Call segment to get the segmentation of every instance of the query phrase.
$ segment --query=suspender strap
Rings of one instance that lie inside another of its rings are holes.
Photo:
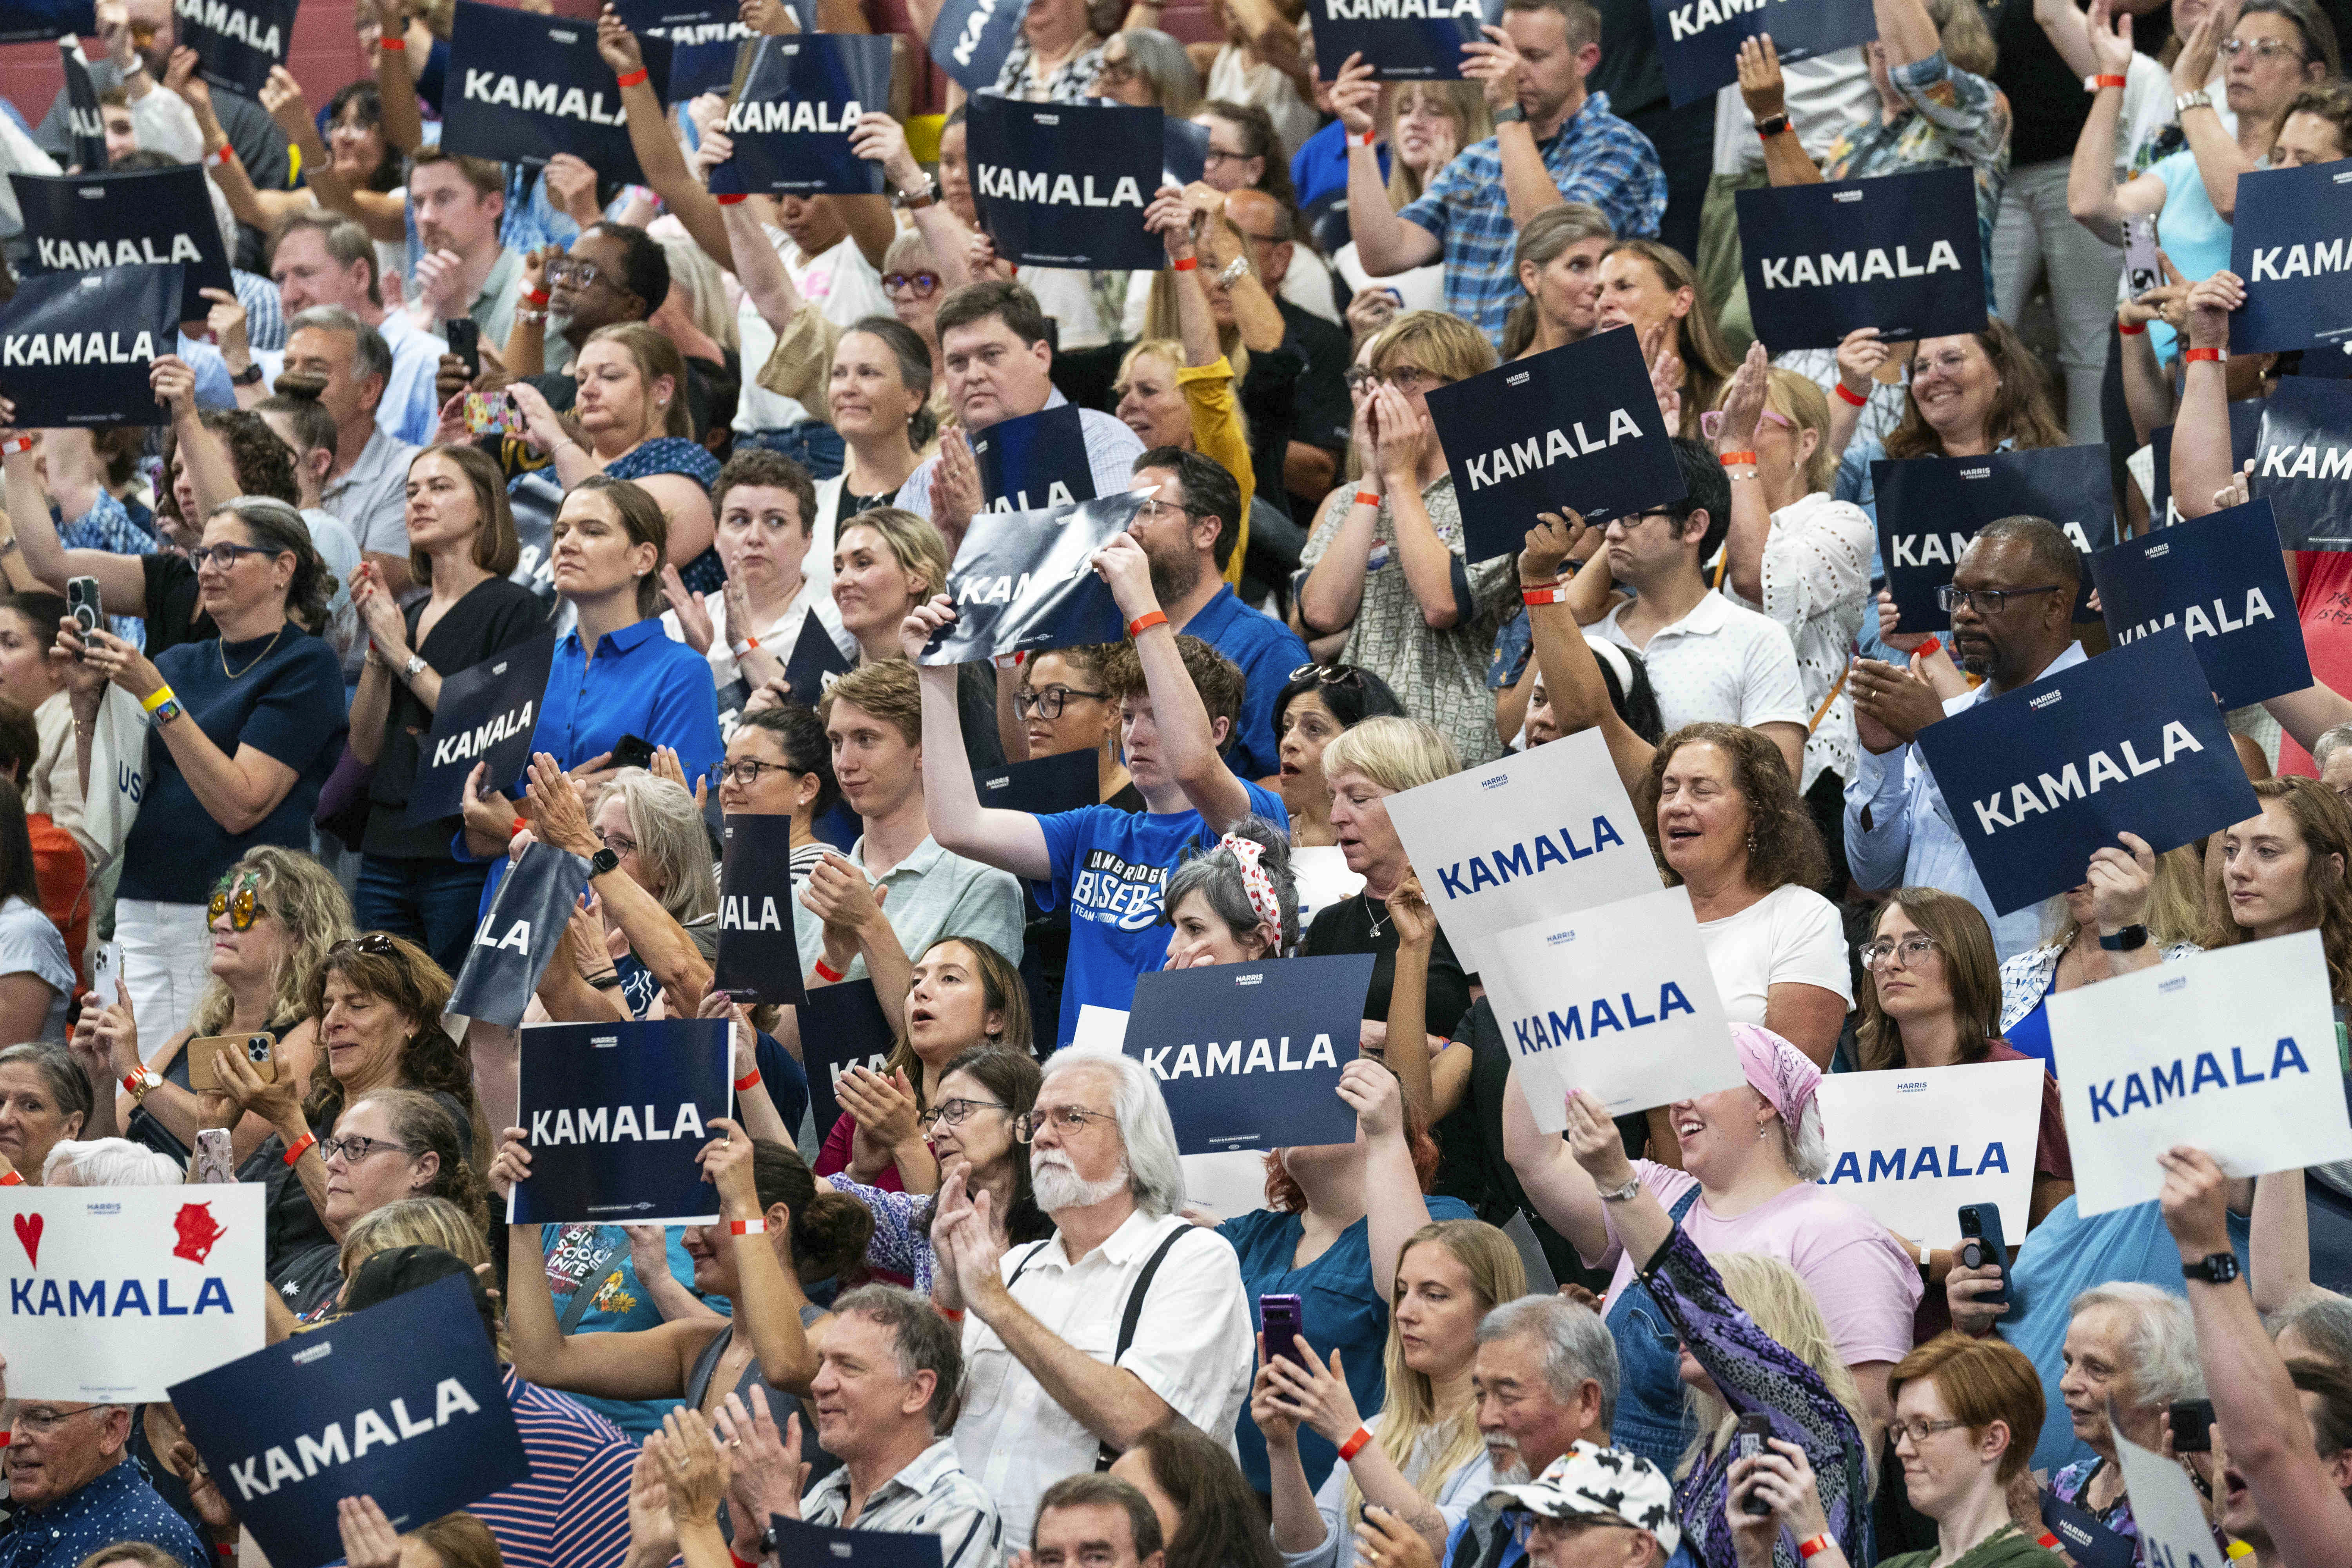
[[[1132,1345],[1149,1290],[1160,1266],[1178,1241],[1192,1227],[1187,1223],[1172,1230],[1149,1258],[1136,1279],[1126,1301],[1111,1363],[1115,1367]],[[1108,1471],[1118,1456],[1107,1443],[1099,1446],[1095,1469],[1098,1472]]]

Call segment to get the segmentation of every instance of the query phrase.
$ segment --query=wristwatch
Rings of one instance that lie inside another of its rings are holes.
[[[2189,93],[2177,96],[2175,100],[2176,115],[2183,114],[2192,108],[2214,108],[2210,87],[2200,89]]]
[[[2103,934],[2099,937],[2100,946],[2105,950],[2114,952],[2135,952],[2145,946],[2149,940],[2149,932],[2146,924],[2135,923],[2121,928],[2112,935]]]
[[[2183,1265],[2182,1272],[2185,1279],[2221,1285],[2239,1279],[2242,1269],[2234,1253],[2224,1251],[2210,1255],[2196,1263]]]
[[[1785,132],[1790,127],[1790,116],[1785,112],[1780,112],[1755,121],[1756,132],[1761,139],[1769,139]]]
[[[894,191],[891,195],[890,205],[897,209],[909,211],[919,210],[935,204],[938,199],[938,188],[930,174],[925,174],[922,190],[914,194]]]
[[[1599,1195],[1604,1203],[1621,1203],[1631,1201],[1641,1190],[1639,1177],[1635,1175],[1630,1178],[1622,1186],[1613,1189],[1600,1191]]]
[[[1515,102],[1493,112],[1491,116],[1492,122],[1497,127],[1510,123],[1526,121],[1527,116],[1525,110]]]
[[[262,363],[257,360],[249,363],[244,371],[233,374],[230,378],[233,385],[245,386],[256,384],[263,379],[265,373]]]
[[[412,682],[429,667],[420,654],[413,651],[402,668],[402,676],[404,682]]]
[[[167,724],[182,716],[184,710],[178,699],[174,696],[167,699],[156,707],[149,715],[152,729],[159,731]]]
[[[610,873],[618,868],[619,855],[608,847],[600,847],[590,859],[590,879]]]
[[[1217,275],[1220,287],[1229,290],[1237,285],[1238,281],[1249,272],[1249,265],[1245,256],[1238,255]]]

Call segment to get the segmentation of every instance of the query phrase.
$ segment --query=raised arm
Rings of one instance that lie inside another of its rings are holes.
[[[1724,547],[1727,557],[1727,581],[1733,591],[1752,604],[1763,601],[1762,560],[1771,527],[1770,510],[1758,469],[1752,462],[1730,469],[1732,505]],[[1762,342],[1755,342],[1736,372],[1724,407],[1721,434],[1716,444],[1718,456],[1753,452],[1768,385],[1769,362]]]
[[[697,1352],[717,1332],[719,1323],[689,1321],[640,1331],[563,1335],[546,1280],[546,1261],[538,1224],[515,1224],[508,1226],[510,1279],[507,1287],[507,1316],[513,1366],[519,1375],[533,1384],[598,1397],[630,1399],[676,1398],[685,1391],[678,1341],[689,1336]],[[503,1194],[518,1179],[527,1179],[529,1156],[521,1128],[511,1128],[492,1170],[492,1184]]]
[[[1408,874],[1385,903],[1400,937],[1392,975],[1388,1032],[1381,1059],[1393,1070],[1405,1093],[1431,1122],[1441,1119],[1435,1106],[1427,1030],[1427,985],[1437,926],[1417,877]]]
[[[1515,1062],[1507,1079],[1502,1110],[1505,1155],[1540,1215],[1571,1243],[1589,1263],[1606,1257],[1611,1247],[1600,1194],[1559,1137],[1539,1131],[1526,1095],[1527,1085]]]
[[[1418,225],[1402,218],[1391,205],[1376,149],[1364,143],[1365,135],[1372,131],[1380,88],[1370,64],[1352,54],[1329,89],[1330,103],[1347,132],[1349,220],[1365,271],[1372,277],[1392,276],[1438,260],[1444,249],[1441,239]]]
[[[852,151],[859,157],[881,163],[889,188],[911,198],[929,190],[936,195],[936,185],[913,157],[908,145],[903,126],[888,113],[870,110],[861,116],[852,135]],[[915,227],[925,238],[940,276],[942,291],[950,291],[971,280],[968,257],[973,236],[942,200],[935,199],[911,211]]]
[[[394,47],[378,46],[376,63],[382,113],[381,127],[387,145],[403,155],[413,154],[423,143],[422,117],[415,84],[415,66],[409,57],[411,49],[429,52],[431,35],[423,24],[407,16],[408,0],[376,0],[381,37]]]
[[[2236,468],[2227,398],[2225,362],[2216,358],[2199,358],[2186,363],[2172,444],[2170,481],[2173,498],[2184,519],[2198,518],[2217,510],[2214,494],[2231,484]],[[2187,298],[2187,337],[2189,348],[2226,350],[2231,313],[2243,305],[2246,292],[2239,276],[2225,268],[2193,284]]]
[[[1174,630],[1162,616],[1133,639],[1152,704],[1155,727],[1166,764],[1188,800],[1212,831],[1222,834],[1252,813],[1247,789],[1224,763],[1212,721],[1181,658]],[[1092,563],[1111,587],[1123,618],[1129,624],[1160,612],[1145,553],[1131,533],[1120,532],[1092,555]]]
[[[0,473],[5,473],[5,509],[26,568],[43,586],[62,595],[70,577],[88,575],[99,580],[102,607],[110,614],[144,614],[145,584],[142,558],[98,550],[66,550],[59,542],[37,468],[38,456],[33,450],[13,451],[0,460]],[[0,436],[17,434],[0,424]],[[0,420],[7,417],[5,405],[0,405]]]
[[[739,1277],[734,1321],[749,1337],[764,1381],[804,1396],[817,1370],[815,1353],[802,1321],[801,1310],[810,1304],[796,1276],[783,1266],[775,1247],[762,1234],[737,1232],[730,1237]],[[763,1209],[753,1184],[753,1143],[738,1124],[722,1119],[710,1125],[724,1142],[712,1142],[698,1155],[705,1176],[719,1191],[723,1217],[731,1224],[764,1220],[770,1231],[789,1230],[795,1216],[781,1204]]]
[[[1393,1300],[1397,1269],[1407,1240],[1431,1220],[1404,1132],[1404,1099],[1396,1074],[1369,1058],[1360,1058],[1344,1068],[1338,1092],[1357,1112],[1366,1158],[1363,1177],[1372,1289],[1381,1301]]]
[[[730,273],[737,269],[718,200],[690,174],[656,91],[643,76],[645,68],[639,43],[609,4],[604,7],[597,22],[597,51],[618,79],[635,75],[639,79],[619,91],[632,146],[649,186],[663,199],[694,240]]]
[[[1786,114],[1785,79],[1774,43],[1769,34],[1760,34],[1743,41],[1736,61],[1742,100],[1755,121],[1759,122]],[[1761,139],[1769,183],[1775,187],[1820,183],[1823,176],[1790,125],[1784,125],[1777,134]]]
[[[917,666],[923,711],[922,777],[925,806],[931,835],[942,847],[1031,880],[1049,880],[1054,873],[1045,835],[1033,814],[982,807],[965,759],[958,701],[956,666]],[[956,614],[947,595],[940,595],[913,610],[901,631],[902,647],[912,660],[935,630],[952,622]]]
[[[663,988],[677,991],[689,1015],[698,1008],[711,979],[711,968],[678,921],[632,877],[615,871],[595,879],[593,885],[606,918],[624,933],[632,952]],[[535,835],[548,845],[590,860],[603,847],[592,828],[576,784],[551,755],[540,752],[529,764],[526,799]]]
[[[1625,722],[1612,702],[1597,658],[1569,603],[1530,604],[1528,608],[1535,663],[1541,674],[1556,721],[1564,736],[1598,726],[1610,752],[1612,762],[1630,793],[1648,773],[1655,750]],[[1518,565],[1523,592],[1551,589],[1579,532],[1587,526],[1577,513],[1548,514],[1528,533]]]
[[[1515,227],[1523,227],[1539,213],[1564,204],[1564,196],[1543,159],[1528,123],[1524,118],[1496,126],[1496,142],[1509,219]],[[1483,24],[1481,38],[1463,44],[1463,76],[1479,81],[1490,113],[1509,108],[1516,102],[1518,84],[1527,66],[1506,31],[1497,26]],[[1598,64],[1601,51],[1597,40],[1582,45],[1583,67],[1588,72]]]

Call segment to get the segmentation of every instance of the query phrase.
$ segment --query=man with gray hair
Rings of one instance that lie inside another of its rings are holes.
[[[317,307],[340,306],[379,332],[391,351],[392,369],[375,416],[378,423],[395,438],[420,446],[431,444],[438,426],[439,401],[436,395],[436,376],[446,342],[415,324],[406,310],[386,308],[382,294],[377,247],[364,227],[347,216],[316,210],[290,214],[279,224],[272,241],[268,268],[285,316],[290,319]],[[263,367],[262,378],[239,389],[239,404],[250,408],[267,397],[284,367],[285,354],[256,350],[249,358]],[[229,367],[234,374],[247,368],[232,357]]]
[[[1590,1309],[1558,1296],[1530,1295],[1496,1307],[1479,1324],[1472,1373],[1476,1421],[1486,1446],[1494,1480],[1498,1487],[1518,1487],[1545,1473],[1579,1441],[1606,1449],[1620,1384],[1615,1344],[1604,1321]],[[1510,1568],[1526,1561],[1526,1549],[1514,1539],[1505,1493],[1496,1492],[1474,1505],[1446,1540],[1443,1568]]]
[[[2321,782],[2341,796],[2352,795],[2352,724],[2340,724],[2330,728],[2318,736],[2312,749],[2312,756]]]
[[[163,1499],[128,1453],[132,1411],[130,1405],[30,1398],[18,1405],[5,1463],[13,1515],[0,1539],[0,1563],[8,1568],[70,1568],[94,1551],[122,1542],[149,1542],[188,1565],[204,1564],[213,1556],[188,1524]]]
[[[1010,1251],[988,1194],[971,1196],[956,1173],[942,1184],[931,1232],[940,1268],[934,1298],[964,1325],[962,1352],[970,1375],[954,1439],[966,1469],[984,1486],[1004,1518],[1007,1552],[1024,1550],[1045,1489],[1069,1474],[1102,1468],[1151,1429],[1181,1416],[1232,1450],[1235,1423],[1253,1375],[1254,1328],[1234,1248],[1220,1236],[1180,1217],[1184,1185],[1169,1111],[1148,1069],[1135,1058],[1066,1048],[1048,1060],[1033,1111],[1015,1120],[1014,1134],[1028,1143],[1034,1198],[1058,1227],[1055,1237]]]
[[[869,1284],[837,1299],[809,1393],[815,1430],[782,1443],[761,1399],[748,1428],[730,1409],[717,1417],[721,1438],[743,1441],[757,1458],[735,1467],[730,1496],[734,1556],[753,1563],[774,1554],[770,1517],[780,1515],[833,1528],[937,1535],[940,1541],[941,1568],[990,1568],[1001,1551],[999,1514],[992,1500],[963,1469],[946,1429],[961,1381],[962,1363],[956,1331],[923,1296],[896,1286]],[[842,1462],[803,1498],[800,1493],[799,1445],[813,1439]]]
[[[393,436],[377,423],[377,415],[393,371],[393,354],[383,335],[345,307],[317,306],[300,312],[290,321],[285,359],[287,374],[321,378],[326,384],[317,399],[337,424],[337,456],[320,488],[320,504],[348,525],[360,543],[363,561],[375,565],[394,595],[407,587],[409,545],[404,518],[406,469],[418,448]]]

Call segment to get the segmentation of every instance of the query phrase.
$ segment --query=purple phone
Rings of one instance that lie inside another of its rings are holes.
[[[1268,1355],[1286,1358],[1298,1364],[1304,1364],[1293,1341],[1303,1332],[1303,1314],[1300,1296],[1295,1294],[1267,1293],[1261,1296],[1261,1325]]]

